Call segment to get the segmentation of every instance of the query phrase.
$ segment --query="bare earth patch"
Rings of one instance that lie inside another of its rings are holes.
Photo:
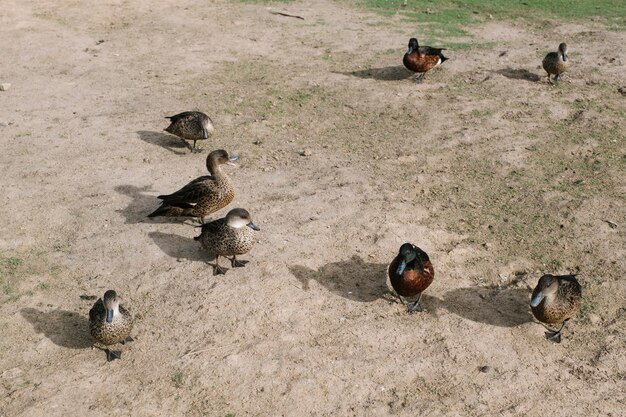
[[[335,2],[252,5],[227,2],[93,2],[8,0],[0,12],[0,83],[12,83],[0,96],[0,164],[3,201],[0,211],[0,416],[169,416],[518,415],[619,416],[626,410],[625,156],[626,106],[620,88],[626,87],[626,33],[604,29],[599,23],[493,22],[470,29],[476,41],[497,45],[445,53],[451,59],[416,86],[400,64],[408,38],[421,30],[415,24],[396,17],[387,18]],[[240,167],[227,169],[239,191],[231,207],[246,207],[262,230],[246,265],[215,278],[190,222],[145,219],[158,204],[156,197],[204,174],[207,151],[220,148],[241,153]],[[577,273],[583,286],[584,304],[559,345],[546,341],[528,306],[531,290],[542,273]],[[91,348],[86,319],[93,301],[79,296],[100,295],[114,288],[136,317],[134,342],[122,347],[122,360],[106,363],[103,352]],[[422,300],[425,312],[408,316],[386,285],[386,267],[404,241],[412,241],[430,254],[437,276]],[[163,132],[168,114],[195,109],[208,112],[216,123],[216,138],[198,144],[206,151],[191,155],[177,139]],[[573,68],[560,85],[550,86],[540,65],[542,57],[566,40]],[[271,10],[302,16],[304,20],[271,14]]]

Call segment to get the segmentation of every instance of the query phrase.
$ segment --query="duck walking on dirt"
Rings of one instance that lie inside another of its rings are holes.
[[[120,301],[114,290],[109,290],[105,292],[104,297],[100,299],[94,304],[89,313],[89,322],[90,332],[93,338],[99,343],[105,346],[103,349],[107,355],[107,360],[121,359],[121,351],[111,351],[108,346],[119,343],[123,344],[127,341],[132,341],[130,335],[133,325],[133,318],[130,312],[120,305]]]
[[[195,217],[204,224],[204,217],[226,206],[234,199],[235,189],[229,177],[222,171],[221,166],[225,164],[233,165],[239,156],[231,156],[224,150],[215,150],[208,155],[206,162],[207,169],[211,175],[199,177],[190,182],[181,189],[171,194],[158,196],[159,199],[163,200],[160,207],[147,217],[168,216],[166,217]]]
[[[249,252],[254,244],[255,240],[255,232],[261,229],[252,222],[250,214],[247,210],[240,208],[234,208],[225,217],[208,223],[202,226],[201,234],[193,239],[200,241],[203,248],[209,252],[216,255],[214,271],[214,275],[225,274],[227,269],[219,266],[219,256],[231,257],[231,267],[244,267],[248,261],[240,260],[235,259],[237,255],[242,255]]]
[[[417,300],[408,305],[408,313],[423,311],[420,304],[423,291],[427,289],[434,279],[434,270],[431,262],[427,254],[418,247],[410,243],[406,243],[401,246],[398,254],[390,264],[388,271],[392,287],[404,303],[403,297],[413,297],[418,296]]]
[[[419,46],[418,40],[415,38],[411,38],[408,45],[408,49],[404,56],[403,61],[404,66],[411,71],[417,73],[416,82],[420,82],[423,80],[425,73],[431,70],[441,64],[448,59],[441,53],[446,48],[434,48],[427,46]]]
[[[187,111],[171,116],[165,117],[171,121],[170,125],[166,128],[164,130],[182,139],[186,146],[190,148],[194,153],[196,150],[196,144],[197,140],[206,140],[212,135],[215,129],[212,121],[209,116],[202,112],[196,111]],[[193,140],[193,148],[184,140]]]
[[[566,43],[561,43],[558,48],[558,52],[551,52],[546,55],[542,62],[543,68],[548,74],[548,81],[551,83],[561,80],[561,75],[568,70],[569,66],[568,54],[567,53],[568,48]],[[551,74],[555,74],[554,80],[551,79]]]
[[[561,328],[556,332],[546,332],[546,338],[553,342],[560,343],[561,339],[561,334],[568,320],[575,315],[581,303],[581,286],[574,275],[569,275],[557,276],[546,274],[539,279],[538,283],[533,292],[530,304],[533,315],[540,321],[547,324],[562,323]]]

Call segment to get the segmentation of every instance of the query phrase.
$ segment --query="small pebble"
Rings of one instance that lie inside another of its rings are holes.
[[[485,373],[487,373],[491,371],[491,367],[486,365],[484,366],[483,366],[479,368],[480,372]]]
[[[0,85],[0,91],[8,91],[10,89],[11,85],[10,83],[3,83],[1,84]]]
[[[310,149],[306,149],[299,152],[300,157],[301,156],[310,156],[312,155],[312,151]]]

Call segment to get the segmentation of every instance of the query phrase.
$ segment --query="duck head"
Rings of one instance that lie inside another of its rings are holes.
[[[231,165],[235,165],[235,161],[239,159],[238,155],[229,156],[229,154],[224,150],[215,150],[210,153],[207,157],[207,162],[206,162],[209,172],[213,173],[218,170],[221,165],[226,164]]]
[[[411,53],[419,48],[418,40],[415,38],[411,38],[409,41],[408,45],[408,49],[407,54],[411,54]]]
[[[227,224],[231,227],[235,228],[239,228],[247,226],[256,231],[258,231],[261,229],[255,224],[254,224],[248,211],[244,209],[240,208],[236,208],[229,211],[226,217]]]
[[[106,310],[106,321],[111,324],[113,317],[119,314],[119,306],[120,302],[115,291],[113,290],[109,290],[105,292],[103,299],[103,303]]]
[[[550,297],[556,293],[559,287],[559,282],[556,277],[552,275],[547,274],[542,276],[539,281],[533,292],[530,304],[532,308],[533,307],[537,307],[542,301],[545,297]]]
[[[558,48],[559,54],[560,54],[562,59],[564,62],[568,60],[567,49],[568,49],[566,43],[561,43]]]
[[[417,259],[420,264],[422,264],[428,261],[428,257],[426,253],[421,250],[421,249],[410,243],[405,243],[400,247],[398,257],[400,258],[400,262],[396,270],[396,274],[401,275],[403,274],[408,264],[412,262]]]

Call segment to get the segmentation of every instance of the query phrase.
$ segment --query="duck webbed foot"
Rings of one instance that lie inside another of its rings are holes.
[[[128,337],[120,343],[124,344],[129,343],[134,341],[134,337],[133,339],[132,336],[128,336]]]
[[[545,337],[552,342],[556,343],[560,343],[561,341],[561,335],[564,328],[567,322],[567,320],[565,320],[559,330],[555,332],[545,332]]]
[[[214,268],[214,275],[225,275],[228,269],[224,267],[219,266],[219,256],[216,256]]]
[[[424,311],[423,310],[420,304],[420,303],[422,297],[422,295],[421,292],[417,300],[409,304],[407,308],[408,313],[420,312]]]
[[[236,267],[243,267],[250,261],[244,260],[237,260],[235,255],[234,257],[231,259],[231,265],[233,268]]]
[[[105,351],[107,355],[107,361],[110,362],[116,359],[120,359],[121,361],[121,351],[113,351],[107,348]]]
[[[414,78],[414,82],[419,84],[420,83],[423,81],[425,73],[418,73]]]

